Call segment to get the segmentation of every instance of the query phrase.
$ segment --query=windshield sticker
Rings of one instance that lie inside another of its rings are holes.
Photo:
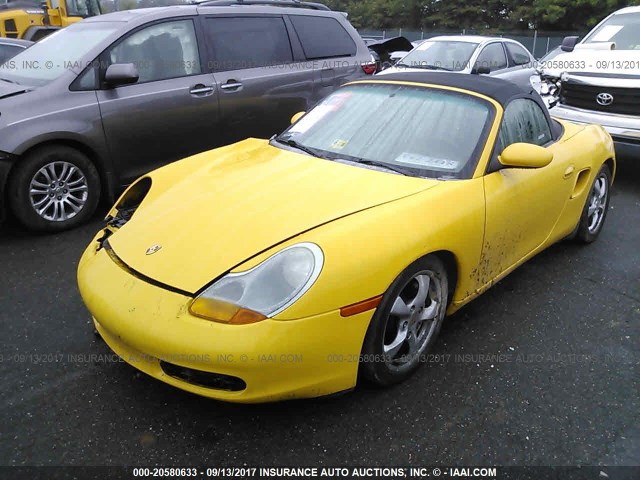
[[[289,131],[291,133],[304,133],[312,127],[325,116],[330,112],[334,110],[333,106],[325,105],[320,104],[302,117]]]
[[[624,27],[620,25],[608,25],[603,27],[601,31],[590,40],[590,42],[607,42]]]
[[[331,106],[333,111],[340,109],[348,99],[352,96],[352,92],[340,92],[332,95],[323,102],[323,105]]]
[[[392,162],[414,167],[439,170],[458,170],[459,162],[452,160],[441,158],[436,158],[408,152],[404,152],[394,159]]]
[[[340,109],[348,99],[352,96],[352,92],[341,92],[332,95],[326,99],[303,117],[288,131],[292,133],[303,133],[310,129],[314,125],[330,112],[334,112]]]
[[[338,150],[340,150],[342,149],[347,145],[348,141],[340,139],[337,139],[332,143],[330,148]]]

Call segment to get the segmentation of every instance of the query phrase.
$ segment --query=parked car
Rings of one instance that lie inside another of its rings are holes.
[[[5,62],[33,44],[33,42],[26,40],[7,38],[0,38],[0,65],[3,65]],[[0,75],[3,69],[0,66]]]
[[[367,45],[377,65],[376,71],[381,71],[391,67],[397,60],[397,55],[395,51],[411,49],[412,45],[409,40],[402,36],[397,36],[368,42]]]
[[[540,65],[541,77],[540,93],[551,108],[552,116],[580,123],[597,123],[603,125],[613,138],[619,155],[637,159],[640,155],[640,78],[637,73],[640,69],[640,6],[618,10],[603,20],[577,44],[578,37],[566,37],[561,47],[563,53]]]
[[[599,125],[586,126],[552,120],[538,94],[498,78],[430,72],[402,72],[349,83],[325,99],[272,140],[249,139],[179,161],[143,176],[125,192],[108,215],[107,223],[85,250],[77,268],[80,293],[102,338],[125,361],[159,380],[197,394],[232,402],[259,402],[326,395],[354,388],[358,374],[383,387],[404,380],[416,369],[435,342],[446,313],[455,312],[534,255],[568,235],[586,243],[596,240],[605,222],[616,161],[611,138]]]
[[[549,108],[549,95],[548,86],[543,87],[543,83],[540,77],[540,73],[548,63],[563,52],[560,45],[549,51],[536,62],[536,72],[531,76],[530,81],[531,84],[537,92],[542,94],[543,88],[545,91],[545,95],[543,95],[543,99]]]
[[[367,46],[371,44],[377,43],[379,40],[380,39],[369,37],[362,37],[362,39],[365,43]]]
[[[450,71],[464,73],[487,74],[512,81],[524,87],[530,87],[530,78],[535,72],[535,59],[523,45],[514,40],[498,37],[460,35],[458,36],[442,36],[434,37],[424,41],[397,61],[396,66],[380,73],[385,74],[395,73],[399,71],[418,70]]]
[[[82,223],[93,213],[101,195],[111,199],[137,177],[165,163],[249,136],[268,137],[287,126],[292,113],[307,109],[344,82],[365,76],[375,70],[368,49],[343,14],[318,4],[261,1],[257,2],[207,2],[197,5],[164,7],[124,11],[90,18],[56,32],[14,58],[14,68],[0,71],[0,186],[14,215],[29,229],[50,231],[66,229]]]
[[[409,53],[412,49],[417,47],[429,39],[422,39],[415,41],[410,41],[411,47],[408,51],[404,50],[395,51],[391,52],[390,56],[390,60],[393,65],[396,63]]]

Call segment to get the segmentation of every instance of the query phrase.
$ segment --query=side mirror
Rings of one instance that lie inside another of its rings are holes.
[[[105,73],[105,80],[109,87],[115,87],[135,83],[139,80],[139,74],[137,68],[133,63],[129,63],[125,64],[113,64],[108,67]]]
[[[480,65],[476,64],[473,68],[471,72],[471,74],[489,74],[491,71],[490,67],[486,65]]]
[[[296,113],[291,117],[291,124],[293,124],[297,122],[306,112],[305,111],[301,111]]]
[[[579,37],[577,36],[568,36],[563,39],[561,46],[561,50],[565,52],[571,52],[574,50],[575,46],[578,42]]]
[[[514,143],[504,149],[498,158],[499,162],[506,167],[525,168],[540,168],[546,166],[552,161],[553,157],[552,152],[545,148],[537,145],[526,143]]]

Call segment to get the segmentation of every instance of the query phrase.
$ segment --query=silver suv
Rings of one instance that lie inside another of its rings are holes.
[[[0,196],[20,222],[32,230],[55,231],[72,227],[85,221],[94,211],[101,197],[113,201],[116,194],[140,175],[163,164],[250,136],[266,138],[288,126],[292,114],[305,110],[345,82],[374,72],[371,54],[344,14],[312,3],[237,0],[125,11],[89,18],[53,34],[0,66]]]

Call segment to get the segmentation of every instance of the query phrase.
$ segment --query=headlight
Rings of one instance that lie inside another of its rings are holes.
[[[298,300],[317,280],[323,265],[323,254],[319,246],[312,243],[300,243],[281,250],[250,270],[228,274],[211,285],[192,302],[189,309],[192,314],[199,317],[223,323],[238,324],[254,323],[276,315]]]
[[[531,75],[529,81],[532,87],[539,93],[541,93],[541,84],[540,75],[538,74],[533,74],[535,75]]]
[[[554,106],[558,102],[560,94],[560,90],[561,80],[556,77],[541,75],[539,85],[537,89],[539,93],[546,105],[550,108]]]

